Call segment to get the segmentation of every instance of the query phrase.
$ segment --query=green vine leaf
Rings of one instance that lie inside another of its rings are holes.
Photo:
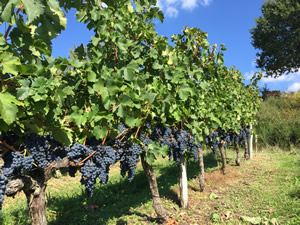
[[[3,68],[2,73],[6,73],[16,75],[18,75],[19,71],[18,69],[18,65],[21,65],[20,59],[17,57],[12,54],[14,53],[8,52],[2,52],[4,53],[0,53],[0,61],[2,65]]]
[[[22,105],[22,103],[18,102],[15,98],[15,97],[8,93],[2,93],[4,92],[0,93],[0,116],[3,120],[3,121],[9,125],[16,121],[17,117],[18,109],[17,105]]]

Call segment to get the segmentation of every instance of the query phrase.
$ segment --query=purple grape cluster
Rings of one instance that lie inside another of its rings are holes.
[[[126,150],[122,151],[119,153],[120,165],[120,169],[121,175],[124,177],[128,172],[128,180],[131,181],[133,180],[135,173],[137,164],[139,161],[139,155],[141,151],[141,147],[140,146],[136,144],[131,144],[133,145],[129,145]]]
[[[3,199],[4,201],[4,197],[6,190],[6,186],[8,182],[8,180],[6,176],[3,176],[0,172],[0,214],[1,214]]]
[[[235,134],[235,139],[234,141],[240,145],[244,144],[244,143],[247,139],[247,134],[246,129],[240,129],[240,133],[236,135]]]
[[[215,155],[217,152],[218,146],[221,140],[225,141],[225,146],[224,144],[225,149],[229,144],[237,143],[239,145],[243,145],[246,140],[250,137],[250,128],[248,125],[246,128],[242,128],[238,134],[236,134],[232,131],[224,132],[226,131],[220,130],[213,132],[215,133],[210,133],[205,139],[206,145],[212,147]]]
[[[93,147],[89,147],[82,144],[79,144],[78,142],[76,143],[70,147],[70,151],[67,154],[68,159],[73,162],[75,163],[79,163],[80,162],[85,158],[94,152]]]
[[[36,165],[41,168],[45,168],[47,164],[52,162],[55,161],[59,161],[66,156],[66,149],[62,147],[59,143],[55,141],[52,135],[47,135],[41,136],[34,134],[32,134],[25,140],[24,145],[25,149],[27,149],[31,154]]]
[[[212,147],[213,149],[213,153],[216,154],[217,154],[218,146],[220,142],[219,136],[219,132],[217,131],[214,132],[209,134],[205,139],[206,145]]]
[[[98,177],[100,180],[101,184],[106,184],[108,181],[109,169],[110,165],[114,164],[116,160],[116,155],[114,149],[110,146],[103,146],[99,145],[93,146],[86,146],[82,144],[76,143],[70,148],[70,150],[67,155],[68,158],[75,163],[79,163],[84,159],[94,153],[91,158],[87,160],[81,168],[80,171],[82,175],[81,182],[85,186],[86,192],[89,197],[93,194],[94,186]],[[76,167],[70,166],[69,171],[70,176],[75,176],[77,169]],[[88,142],[91,143],[93,142]]]
[[[89,197],[93,195],[94,188],[95,182],[96,184],[96,179],[98,176],[97,168],[96,165],[91,163],[91,160],[88,160],[81,169],[80,171],[82,175],[81,182],[81,184],[85,185],[85,188],[87,196]]]
[[[169,159],[180,163],[180,159],[185,152],[188,154],[192,154],[195,160],[198,160],[198,148],[201,148],[201,145],[197,137],[191,135],[188,131],[181,129],[173,129],[169,127],[165,127],[161,125],[157,125],[153,130],[151,134],[152,141],[153,140],[157,140],[159,141],[161,145],[168,146],[169,152],[168,151],[169,157]]]
[[[4,156],[3,158],[4,162],[4,167],[3,165],[2,171],[4,176],[8,177],[16,175],[19,175],[23,166],[23,164],[24,156],[21,154],[17,152],[7,152]]]

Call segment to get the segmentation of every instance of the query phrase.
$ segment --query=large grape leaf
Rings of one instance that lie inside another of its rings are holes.
[[[13,55],[13,53],[7,52],[2,52],[4,53],[0,53],[0,63],[2,64],[3,68],[2,72],[3,74],[7,73],[11,74],[16,75],[18,74],[18,70],[17,66],[20,65],[21,65],[19,58]]]
[[[41,2],[40,0],[23,0],[23,6],[26,12],[27,18],[27,22],[30,23],[38,17],[44,13],[44,9],[45,7]]]
[[[4,21],[10,21],[10,19],[13,13],[14,6],[19,2],[21,1],[19,0],[10,0],[5,6],[1,14],[1,19]]]
[[[13,96],[8,93],[0,93],[0,118],[1,118],[9,125],[13,123],[16,120],[17,116],[18,109],[17,105],[18,105],[22,104],[16,100],[14,96]]]

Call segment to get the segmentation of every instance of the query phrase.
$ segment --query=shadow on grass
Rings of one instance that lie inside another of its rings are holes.
[[[134,179],[131,183],[125,178],[115,175],[111,176],[108,184],[102,186],[96,185],[93,197],[87,199],[84,191],[76,193],[60,196],[53,195],[48,197],[48,215],[49,225],[67,224],[80,225],[107,224],[109,220],[115,221],[115,224],[127,224],[126,218],[129,216],[135,217],[138,221],[148,223],[158,223],[158,220],[151,215],[152,209],[152,204],[147,204],[152,198],[148,183],[143,171],[139,169],[136,174]],[[168,160],[162,160],[163,164],[158,163],[153,166],[158,177],[157,179],[159,190],[161,195],[179,205],[179,200],[176,192],[172,190],[173,186],[178,184],[179,169],[177,164],[173,162],[165,162]],[[207,154],[204,156],[205,168],[207,172],[217,168],[218,164],[213,154]],[[190,161],[187,168],[188,174],[188,179],[192,179],[198,176],[199,170],[199,162]],[[134,210],[142,205],[141,210]],[[23,217],[26,222],[24,217],[26,214],[24,211]],[[27,223],[17,223],[20,224],[29,224]],[[16,213],[18,213],[16,208]]]

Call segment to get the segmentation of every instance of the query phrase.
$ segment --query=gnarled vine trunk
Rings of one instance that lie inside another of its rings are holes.
[[[221,167],[223,174],[226,174],[226,170],[225,172],[226,166],[226,159],[224,147],[225,143],[225,141],[221,140],[219,146],[219,150],[221,155],[222,161],[222,169]]]
[[[186,161],[184,158],[184,156],[182,156],[180,160],[180,165],[179,163],[180,171],[179,181],[180,195],[180,202],[181,208],[186,209],[188,206],[188,187],[187,170]]]
[[[157,183],[156,176],[153,169],[151,165],[148,164],[145,160],[145,155],[143,152],[141,155],[141,162],[146,175],[147,179],[148,180],[151,192],[152,193],[153,207],[159,219],[163,221],[167,221],[169,217],[168,216],[167,212],[163,207],[160,197]]]
[[[200,190],[202,193],[205,189],[205,179],[204,164],[202,149],[200,148],[198,148],[198,154],[199,162],[200,172],[199,176]]]
[[[236,165],[239,166],[240,166],[240,153],[238,144],[235,137],[234,138],[234,147],[236,151],[237,154],[236,159]]]
[[[9,185],[7,185],[7,196],[13,196],[22,190],[25,194],[27,199],[27,205],[29,209],[29,212],[32,223],[32,225],[47,225],[46,212],[47,203],[46,198],[46,188],[45,177],[43,169],[37,169],[28,175],[24,175],[16,176],[10,179],[9,180]]]
[[[35,189],[33,188],[24,190],[25,193],[27,198],[27,203],[32,223],[32,225],[46,225],[47,223],[46,211],[47,207],[46,190],[46,186],[48,185],[42,181],[41,180]]]
[[[9,179],[9,185],[7,185],[7,196],[15,196],[18,192],[23,191],[27,198],[27,203],[32,223],[32,225],[47,225],[47,221],[46,212],[47,207],[46,190],[47,182],[51,177],[53,172],[57,169],[64,168],[68,166],[69,162],[67,158],[65,158],[58,162],[54,162],[50,163],[47,167],[43,169],[39,168],[34,169],[27,175],[21,175],[13,177]]]

